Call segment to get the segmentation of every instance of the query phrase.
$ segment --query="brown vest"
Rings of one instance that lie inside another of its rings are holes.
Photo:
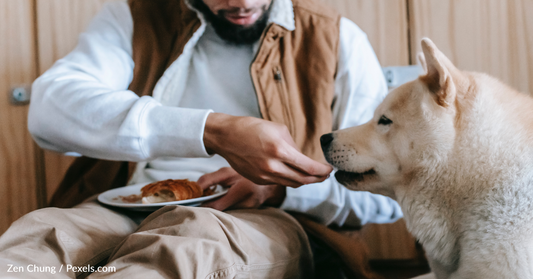
[[[305,155],[320,161],[325,161],[320,147],[319,138],[322,134],[330,132],[332,128],[332,107],[338,52],[340,15],[314,0],[293,0],[295,23],[295,31],[289,31],[279,25],[271,24],[262,35],[261,44],[255,59],[251,66],[251,75],[258,99],[258,103],[263,119],[285,124],[288,128],[297,145]],[[156,84],[165,71],[181,54],[185,45],[201,24],[195,12],[188,9],[183,0],[129,0],[134,25],[133,30],[133,59],[135,63],[134,76],[129,88],[140,96],[151,95]],[[90,196],[110,189],[126,185],[134,169],[134,163],[109,161],[85,157],[75,159],[51,201],[51,206],[70,207],[79,203]]]

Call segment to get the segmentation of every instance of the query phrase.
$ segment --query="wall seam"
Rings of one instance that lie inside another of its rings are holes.
[[[36,187],[37,207],[42,208],[47,206],[47,198],[46,177],[45,166],[44,151],[33,141],[34,149],[35,173]],[[40,62],[39,43],[38,12],[37,4],[37,0],[32,0],[33,12],[33,31],[34,43],[35,71],[34,76],[37,77],[40,75]]]

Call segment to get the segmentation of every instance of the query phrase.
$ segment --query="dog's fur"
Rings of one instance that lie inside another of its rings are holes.
[[[449,278],[481,279],[496,278],[533,278],[533,101],[529,96],[519,93],[486,74],[460,71],[443,55],[429,39],[423,39],[422,44],[427,74],[392,91],[376,110],[373,119],[366,124],[325,135],[321,139],[326,159],[338,169],[336,179],[349,189],[383,194],[397,200],[401,207],[409,230],[423,244],[435,278]]]

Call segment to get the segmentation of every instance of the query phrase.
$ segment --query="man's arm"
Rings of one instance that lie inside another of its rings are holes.
[[[86,32],[81,35],[78,46],[34,82],[30,107],[28,128],[41,147],[61,152],[76,152],[86,156],[110,160],[147,161],[161,156],[180,157],[209,157],[206,148],[225,157],[232,166],[250,180],[263,184],[268,183],[295,186],[324,180],[331,170],[329,166],[311,160],[297,151],[285,128],[264,120],[217,114],[210,115],[210,110],[193,109],[165,106],[150,96],[139,97],[127,88],[133,77],[132,45],[133,24],[128,5],[125,1],[108,3],[91,23]],[[255,131],[269,130],[273,133],[258,135]]]
[[[210,111],[167,107],[151,97],[140,97],[127,89],[133,77],[132,45],[133,24],[128,4],[124,1],[107,3],[100,13],[94,18],[86,31],[80,35],[77,47],[64,58],[58,61],[46,72],[34,82],[29,114],[29,129],[37,142],[42,147],[60,152],[76,152],[89,157],[113,160],[144,161],[161,156],[209,156],[205,151],[202,140],[204,122]]]

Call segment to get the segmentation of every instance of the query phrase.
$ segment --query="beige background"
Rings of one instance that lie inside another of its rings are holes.
[[[410,65],[415,61],[420,39],[425,36],[430,37],[459,68],[490,73],[523,92],[533,92],[533,18],[528,16],[528,11],[533,11],[533,0],[471,0],[467,1],[453,0],[323,0],[359,25],[368,35],[382,66]],[[27,212],[46,204],[72,159],[61,155],[39,149],[34,144],[26,128],[27,106],[13,106],[7,97],[12,87],[31,83],[40,74],[50,67],[54,61],[68,53],[75,45],[79,34],[106,0],[0,0],[0,86],[0,115],[0,211],[3,217],[0,221],[0,233],[4,232],[12,222]],[[366,226],[362,233],[369,244],[373,259],[413,259],[418,256],[414,241],[406,231],[402,220],[394,224]]]

